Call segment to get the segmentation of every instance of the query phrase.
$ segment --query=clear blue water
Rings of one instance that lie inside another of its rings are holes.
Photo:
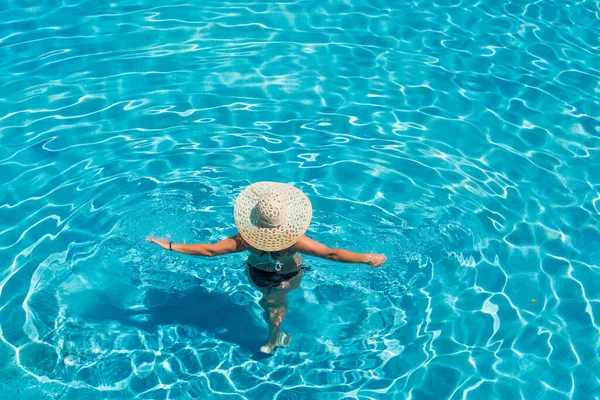
[[[592,399],[600,394],[600,121],[600,5],[592,1],[412,1],[180,2],[174,1],[0,0],[0,397],[14,399],[263,399],[348,398],[371,399]],[[308,194],[316,211],[309,235],[331,246],[387,253],[390,262],[380,270],[314,260],[300,290],[293,293],[284,329],[295,337],[290,347],[267,359],[255,354],[267,334],[256,303],[259,296],[240,270],[242,255],[207,260],[169,254],[142,241],[148,233],[188,242],[214,241],[234,232],[232,207],[235,195],[251,182],[267,179],[293,183]]]

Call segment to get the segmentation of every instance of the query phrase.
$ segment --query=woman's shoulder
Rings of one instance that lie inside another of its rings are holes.
[[[249,250],[251,247],[241,235],[238,231],[234,236],[231,236],[231,239],[235,240],[237,247],[245,250]]]
[[[289,249],[291,249],[298,252],[302,252],[304,251],[313,249],[317,247],[321,247],[324,246],[324,245],[317,241],[308,237],[309,236],[303,235],[297,240],[297,242]]]

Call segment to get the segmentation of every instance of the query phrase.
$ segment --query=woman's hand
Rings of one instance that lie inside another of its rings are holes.
[[[368,253],[369,259],[370,260],[366,263],[373,268],[377,268],[382,266],[387,260],[387,258],[385,255],[381,254],[370,253],[369,255]]]
[[[167,250],[169,250],[169,246],[171,242],[164,239],[148,237],[146,240],[147,242],[154,243],[158,245]]]

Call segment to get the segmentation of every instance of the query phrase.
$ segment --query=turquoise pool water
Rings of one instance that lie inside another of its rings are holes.
[[[412,1],[180,2],[176,1],[0,0],[0,398],[5,399],[311,399],[492,399],[593,399],[600,394],[600,158],[600,61],[599,2],[582,1]],[[291,182],[308,194],[316,211],[309,235],[329,245],[388,254],[389,264],[378,270],[314,260],[300,290],[293,293],[284,329],[294,336],[291,347],[265,359],[255,353],[267,334],[256,303],[259,296],[239,269],[243,255],[205,260],[169,254],[143,241],[148,233],[188,242],[212,241],[233,233],[232,207],[235,196],[249,183],[261,180]]]

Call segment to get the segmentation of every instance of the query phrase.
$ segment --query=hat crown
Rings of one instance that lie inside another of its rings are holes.
[[[262,195],[259,200],[255,210],[259,225],[266,228],[275,228],[284,224],[287,218],[288,211],[285,197],[278,193],[274,192],[269,192]]]

